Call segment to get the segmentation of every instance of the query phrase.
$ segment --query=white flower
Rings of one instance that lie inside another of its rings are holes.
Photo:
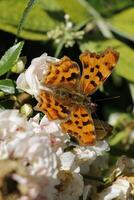
[[[16,132],[18,133],[23,132],[28,128],[28,121],[27,123],[26,118],[22,118],[21,115],[20,115],[18,110],[0,110],[0,139],[1,141],[7,138],[9,140],[15,136]]]
[[[59,192],[57,195],[56,200],[65,200],[63,199],[70,200],[79,200],[79,197],[82,195],[84,186],[84,182],[82,177],[79,172],[80,172],[80,168],[76,159],[76,155],[73,153],[69,151],[67,152],[63,152],[60,156],[60,164],[59,168],[58,177],[60,179]]]
[[[56,200],[79,200],[79,199],[83,192],[84,184],[82,176],[79,174],[74,172],[72,173],[65,171],[61,171],[59,174],[59,178],[61,181],[62,185],[60,189],[59,190],[59,194],[58,192]]]
[[[121,200],[126,200],[130,192],[130,185],[128,181],[124,178],[118,178],[112,185],[105,189],[97,196],[97,200],[112,200],[116,198],[120,199]]]
[[[55,62],[59,60],[53,57],[47,56],[46,52],[39,57],[33,59],[31,63],[31,64],[26,71],[19,76],[16,83],[17,83],[17,88],[21,89],[30,94],[35,96],[36,97],[38,96],[40,89],[44,89],[45,88],[42,84],[41,86],[41,82],[43,74],[47,72],[49,63]]]
[[[57,176],[58,170],[58,159],[56,151],[60,148],[62,138],[55,136],[51,137],[54,133],[60,131],[56,125],[52,123],[53,129],[49,129],[46,127],[52,125],[49,121],[42,119],[41,124],[39,122],[39,115],[34,118],[28,121],[20,115],[17,110],[5,110],[0,112],[0,131],[1,129],[0,135],[1,139],[0,148],[0,159],[14,159],[20,160],[23,166],[26,170],[29,175],[25,178],[16,174],[13,177],[16,181],[20,183],[23,191],[24,191],[24,197],[31,199],[35,199],[34,196],[38,197],[37,199],[41,198],[47,200],[53,200],[56,192],[55,186],[59,184],[59,180]],[[61,151],[62,154],[62,148]]]
[[[122,113],[112,113],[110,116],[108,121],[109,123],[110,124],[114,126],[117,122],[117,121],[119,118],[121,114]]]
[[[60,170],[71,171],[79,172],[80,170],[78,166],[78,162],[77,164],[76,159],[75,153],[74,155],[72,152],[67,152],[63,153],[60,157],[61,165]]]
[[[109,151],[109,147],[107,142],[104,139],[103,141],[99,141],[95,144],[97,145],[92,146],[82,147],[78,147],[74,148],[74,152],[76,153],[77,159],[78,159],[80,163],[82,163],[86,161],[88,161],[89,165],[90,164],[99,156],[102,156],[104,152]]]
[[[47,117],[45,115],[41,120],[39,124],[39,115],[38,113],[35,117],[30,119],[30,121],[34,129],[35,134],[41,135],[45,133],[45,135],[49,135],[47,136],[51,137],[51,145],[52,145],[54,149],[55,147],[55,151],[59,156],[62,152],[63,151],[59,149],[61,148],[63,149],[67,146],[66,143],[68,140],[69,142],[69,138],[68,134],[66,134],[62,133],[61,129],[58,122],[56,121],[49,121]]]

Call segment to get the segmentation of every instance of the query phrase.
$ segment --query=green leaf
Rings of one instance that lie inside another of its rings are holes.
[[[132,0],[87,0],[94,8],[104,16],[109,16],[113,14],[118,11],[122,10],[130,6],[134,5],[134,1]]]
[[[19,42],[19,43],[15,45],[8,49],[2,58],[1,57],[0,64],[0,76],[6,73],[7,72],[11,71],[10,70],[16,63],[19,58],[20,54],[24,44],[23,42]]]
[[[101,38],[98,37],[98,40],[94,39],[90,41],[88,38],[88,42],[86,39],[85,41],[80,43],[80,47],[82,51],[88,50],[93,51],[102,51],[106,48],[110,46],[117,50],[120,54],[120,57],[116,68],[115,69],[116,73],[121,76],[129,80],[130,81],[134,82],[134,66],[132,61],[134,60],[134,54],[133,50],[126,45],[119,41],[115,39],[105,40]]]
[[[111,18],[110,18],[109,22],[110,22],[112,26],[111,27],[112,30],[116,33],[133,41],[134,41],[134,27],[133,29],[134,21],[134,8],[130,8],[126,10],[119,13],[115,15]]]
[[[16,90],[15,87],[15,82],[14,81],[9,79],[4,79],[6,80],[0,80],[0,90],[6,93],[10,94],[14,94]]]
[[[103,35],[104,37],[108,38],[112,38],[112,35],[109,29],[109,28],[102,17],[97,11],[94,7],[91,6],[91,4],[87,4],[89,3],[85,0],[78,0],[76,1],[80,2],[81,6],[84,6],[87,10],[89,14],[90,15],[92,16],[95,23],[96,24]]]
[[[70,15],[71,19],[72,20],[76,23],[79,23],[83,21],[86,21],[92,18],[91,14],[89,13],[87,8],[85,8],[85,6],[81,4],[82,3],[78,0],[69,0],[69,3],[68,0],[56,0],[59,4],[59,5],[64,12]]]
[[[69,4],[67,0],[63,1],[55,0],[56,1],[50,0],[38,0],[40,1],[36,1],[34,5],[28,14],[27,19],[26,17],[25,22],[23,25],[23,29],[21,30],[20,37],[27,39],[36,40],[46,40],[48,39],[46,33],[52,29],[53,29],[64,21],[64,16],[66,13],[70,15],[71,19],[74,23],[79,24],[83,23],[85,21],[89,20],[89,14],[86,9],[79,3],[75,0],[69,0]],[[0,29],[5,31],[10,32],[16,35],[17,33],[17,28],[24,10],[27,6],[28,0],[19,1],[15,0],[1,0],[0,3]],[[74,7],[77,11],[78,12],[74,12]]]

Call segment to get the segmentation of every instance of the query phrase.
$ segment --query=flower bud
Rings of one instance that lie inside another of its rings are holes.
[[[22,73],[24,70],[25,66],[25,62],[21,59],[19,60],[18,61],[12,68],[11,71],[14,73]]]
[[[4,97],[5,95],[6,94],[2,91],[0,91],[0,98]]]
[[[32,106],[29,104],[24,104],[20,109],[20,113],[26,116],[26,117],[30,117],[32,115],[33,111]]]

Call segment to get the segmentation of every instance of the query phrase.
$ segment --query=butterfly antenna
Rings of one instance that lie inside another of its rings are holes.
[[[110,100],[116,99],[120,98],[120,96],[117,96],[113,97],[108,97],[101,99],[94,100],[94,102],[98,102]]]

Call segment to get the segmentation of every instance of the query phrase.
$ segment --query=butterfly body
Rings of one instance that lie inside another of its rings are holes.
[[[108,48],[104,53],[100,54],[93,53],[89,52],[85,52],[80,55],[80,59],[82,64],[82,73],[80,73],[80,68],[77,63],[73,61],[69,58],[65,56],[58,62],[54,63],[50,63],[49,69],[47,74],[43,78],[42,83],[49,88],[50,91],[41,91],[39,96],[39,100],[38,109],[46,114],[50,120],[61,120],[61,127],[64,132],[69,134],[77,139],[81,145],[94,145],[96,141],[96,134],[95,129],[94,122],[91,115],[95,109],[95,105],[91,101],[90,95],[95,92],[98,88],[107,78],[111,73],[117,62],[119,55],[117,52],[110,48]],[[98,131],[100,134],[100,127]]]

